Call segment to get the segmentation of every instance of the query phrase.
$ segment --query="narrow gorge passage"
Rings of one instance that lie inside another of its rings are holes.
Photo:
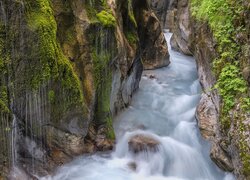
[[[171,65],[165,68],[149,71],[145,71],[142,78],[139,91],[134,96],[130,107],[115,118],[114,127],[116,132],[117,140],[116,151],[105,154],[98,154],[80,157],[71,163],[59,169],[54,176],[41,178],[43,180],[127,180],[156,180],[160,179],[183,180],[234,180],[232,176],[221,171],[216,166],[209,158],[209,144],[202,140],[195,118],[195,114],[197,103],[199,102],[201,90],[197,74],[197,70],[195,61],[192,57],[186,56],[174,51],[169,48],[171,60]],[[137,136],[156,142],[157,148],[152,151],[146,148],[139,152],[132,152],[127,143],[132,139]],[[165,36],[169,44],[171,34],[166,32]]]

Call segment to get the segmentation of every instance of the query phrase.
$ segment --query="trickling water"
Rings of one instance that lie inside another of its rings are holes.
[[[16,166],[17,158],[17,143],[18,133],[18,129],[16,117],[17,116],[13,115],[12,127],[11,138],[11,153],[12,157],[11,155],[12,159],[11,157],[12,161],[12,167],[15,167]]]
[[[212,180],[230,180],[234,179],[232,176],[221,171],[213,164],[209,157],[209,144],[203,140],[200,136],[195,118],[195,110],[200,98],[200,87],[197,74],[196,65],[194,59],[173,51],[169,49],[172,64],[168,67],[152,71],[148,71],[144,72],[139,91],[134,96],[130,107],[119,115],[115,120],[114,127],[116,132],[117,140],[116,151],[106,154],[97,154],[90,156],[84,156],[65,166],[59,169],[54,176],[42,178],[40,179],[67,180],[108,180],[112,179],[119,180]],[[160,143],[156,152],[145,151],[135,154],[129,151],[128,143],[131,137],[138,134],[153,138]],[[171,34],[167,33],[166,38],[169,42]],[[131,168],[131,162],[134,167]]]

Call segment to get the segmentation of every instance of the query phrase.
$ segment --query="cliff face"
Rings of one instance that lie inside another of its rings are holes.
[[[168,64],[168,54],[165,41],[158,20],[148,7],[144,10],[145,14],[137,14],[137,17],[144,17],[147,26],[142,26],[134,14],[138,8],[126,0],[118,1],[86,1],[76,0],[72,1],[58,0],[51,1],[47,0],[25,0],[21,1],[5,0],[0,2],[0,114],[1,122],[0,126],[1,140],[3,147],[0,151],[0,170],[2,176],[6,175],[9,167],[16,165],[35,174],[43,175],[52,170],[60,164],[67,162],[77,155],[98,150],[107,150],[112,149],[114,134],[112,127],[112,117],[129,104],[133,93],[138,87],[143,67],[141,62],[151,63],[155,65],[146,68],[162,67]],[[155,56],[149,57],[142,52],[149,46],[153,48],[152,52]],[[138,36],[139,32],[145,31],[148,26],[154,26],[153,30],[146,33],[145,37]],[[142,38],[149,37],[158,40],[153,45],[151,41],[142,42]],[[157,51],[162,52],[162,56],[155,55]]]
[[[212,1],[180,0],[172,11],[175,15],[175,23],[171,29],[174,34],[171,41],[172,48],[189,55],[194,55],[197,61],[199,77],[203,90],[201,101],[197,109],[197,121],[203,137],[212,143],[211,153],[210,155],[213,161],[222,169],[228,171],[233,171],[238,179],[249,179],[250,150],[249,131],[250,133],[249,122],[250,113],[249,106],[249,69],[250,65],[249,36],[250,35],[249,28],[249,10],[250,4],[246,1],[235,2],[230,4],[228,1]],[[233,6],[238,11],[231,11]]]
[[[169,56],[165,38],[163,32],[162,33],[162,28],[154,12],[150,9],[150,4],[146,1],[148,0],[136,0],[131,3],[134,9],[134,11],[135,19],[137,23],[138,27],[138,33],[142,56],[143,61],[144,69],[150,69],[159,68],[165,66],[166,66],[170,63],[169,60]]]

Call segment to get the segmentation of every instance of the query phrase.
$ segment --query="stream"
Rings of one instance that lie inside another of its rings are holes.
[[[40,178],[43,180],[207,180],[234,180],[233,176],[220,170],[209,158],[209,152],[210,146],[200,135],[195,116],[196,107],[200,98],[201,89],[198,78],[196,65],[195,61],[192,57],[186,56],[174,51],[169,48],[171,63],[168,67],[150,71],[144,71],[139,89],[134,96],[130,107],[120,114],[114,121],[114,126],[117,139],[116,149],[112,152],[106,153],[99,153],[92,155],[86,155],[78,158],[72,162],[58,169],[54,176]],[[151,137],[161,143],[157,152],[153,152],[145,151],[136,155],[129,151],[128,142],[131,137],[139,134]],[[171,34],[166,32],[165,36],[168,41],[168,46],[170,47],[169,43]],[[128,165],[132,162],[137,165],[133,169]]]

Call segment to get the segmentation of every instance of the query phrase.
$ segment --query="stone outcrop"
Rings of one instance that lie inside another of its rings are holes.
[[[104,3],[100,1],[62,0],[45,1],[35,0],[26,0],[16,1],[2,0],[0,4],[0,114],[1,121],[0,126],[1,140],[3,147],[0,151],[0,176],[6,176],[10,167],[14,165],[21,168],[20,172],[26,172],[43,175],[60,165],[70,161],[73,157],[86,153],[90,153],[98,150],[102,151],[112,149],[115,137],[112,126],[112,117],[129,105],[133,94],[138,88],[143,68],[142,62],[151,62],[150,68],[166,66],[169,62],[166,44],[160,27],[160,23],[150,8],[145,9],[147,14],[136,14],[146,20],[142,22],[135,20],[134,12],[144,13],[140,9],[133,5],[127,0],[117,2],[110,0]],[[144,37],[154,37],[145,43],[138,35],[141,32],[146,32]],[[14,115],[16,119],[17,131],[12,124]],[[150,47],[152,52],[152,57],[148,52]],[[12,137],[19,137],[15,139],[11,142]],[[15,152],[12,145],[15,144]],[[36,168],[32,169],[34,163]]]

